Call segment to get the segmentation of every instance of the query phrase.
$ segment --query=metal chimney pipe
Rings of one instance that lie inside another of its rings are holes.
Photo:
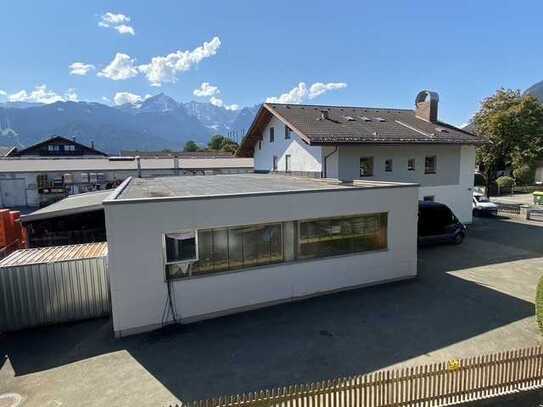
[[[140,156],[136,156],[135,158],[137,166],[137,176],[138,178],[142,178],[142,172],[141,165]]]

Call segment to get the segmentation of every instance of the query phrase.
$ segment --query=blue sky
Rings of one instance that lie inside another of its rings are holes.
[[[307,86],[288,96],[308,103],[412,108],[417,91],[427,88],[440,93],[440,118],[455,124],[465,123],[478,108],[480,100],[500,87],[524,89],[543,78],[542,25],[543,1],[388,1],[270,1],[114,1],[2,1],[0,6],[1,26],[0,100],[40,97],[46,95],[97,101],[105,97],[113,103],[115,94],[119,93],[118,102],[163,92],[181,101],[212,99],[229,107],[252,105],[288,92],[302,82]],[[75,62],[93,65],[86,75],[70,74],[69,66]],[[204,81],[210,84],[199,98],[193,93]],[[125,16],[101,19],[108,12]],[[107,71],[118,52],[124,55]],[[31,96],[37,85],[47,86]],[[170,55],[169,59],[151,59]]]

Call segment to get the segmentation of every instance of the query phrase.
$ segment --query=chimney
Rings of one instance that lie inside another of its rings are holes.
[[[95,141],[91,140],[91,148],[94,149],[95,147],[94,142]]]
[[[415,104],[416,106],[416,117],[429,122],[435,123],[438,119],[438,107],[439,97],[437,93],[432,91],[424,90],[419,92],[416,98]]]
[[[329,114],[328,110],[321,110],[321,115],[320,120],[328,120],[329,116],[328,114]]]
[[[75,144],[76,140],[76,137],[74,136],[73,135],[72,140]]]
[[[135,158],[137,166],[137,176],[138,178],[142,178],[142,172],[141,165],[140,156],[136,156]]]

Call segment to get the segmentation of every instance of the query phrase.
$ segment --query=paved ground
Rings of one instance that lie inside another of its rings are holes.
[[[530,224],[498,219],[481,218],[476,221],[463,245],[426,248],[420,254],[420,279],[412,281],[342,293],[117,340],[111,338],[111,326],[107,319],[27,331],[0,337],[0,355],[5,354],[5,360],[0,360],[0,393],[17,393],[24,397],[23,406],[162,406],[180,399],[194,399],[353,374],[404,364],[424,363],[539,344],[541,340],[535,321],[533,300],[536,282],[543,273],[543,224]]]

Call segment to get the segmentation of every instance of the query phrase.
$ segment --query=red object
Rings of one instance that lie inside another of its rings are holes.
[[[20,217],[20,211],[11,211],[8,209],[0,209],[0,258],[9,254],[15,250],[28,247],[28,235],[26,230],[23,226]]]

